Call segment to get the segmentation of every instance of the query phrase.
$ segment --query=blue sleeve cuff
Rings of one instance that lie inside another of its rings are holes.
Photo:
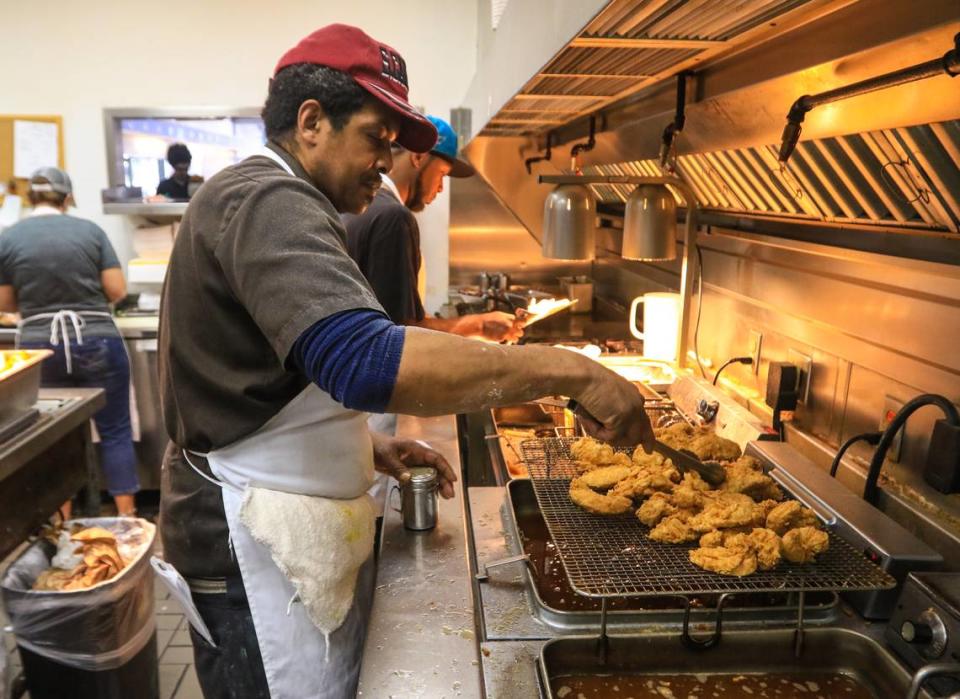
[[[314,324],[300,335],[291,349],[288,360],[311,380],[347,408],[369,412],[385,412],[391,398],[398,374],[405,336],[404,327],[395,325],[380,312],[367,309],[361,309],[337,313]]]

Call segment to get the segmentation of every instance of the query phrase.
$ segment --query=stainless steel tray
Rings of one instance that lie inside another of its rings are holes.
[[[551,680],[564,676],[625,674],[654,675],[668,681],[671,677],[710,674],[730,675],[764,673],[806,674],[821,673],[847,675],[870,691],[878,699],[905,697],[912,681],[910,674],[881,644],[865,635],[844,628],[818,628],[805,631],[803,652],[800,658],[795,656],[794,633],[790,630],[730,631],[724,634],[722,642],[708,652],[691,651],[683,647],[676,635],[650,634],[639,636],[609,636],[604,663],[597,654],[597,637],[563,637],[546,642],[541,650],[539,661],[540,678],[547,698],[554,699],[558,695],[551,689]]]
[[[0,359],[13,352],[25,355],[26,359],[12,368],[0,373],[0,423],[11,422],[25,415],[33,408],[37,401],[40,383],[41,362],[54,353],[50,350],[42,349],[40,350],[0,350]]]
[[[663,544],[649,540],[648,529],[631,513],[618,516],[598,516],[582,510],[571,501],[568,494],[570,479],[576,475],[576,464],[569,451],[572,439],[537,439],[524,442],[521,447],[538,502],[571,584],[578,593],[590,597],[609,597],[718,594],[740,592],[854,591],[894,588],[895,580],[830,530],[830,547],[814,564],[799,565],[783,562],[771,571],[760,571],[742,578],[723,576],[699,568],[689,561],[689,545]]]

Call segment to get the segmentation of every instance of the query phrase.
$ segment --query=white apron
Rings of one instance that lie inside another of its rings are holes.
[[[227,447],[205,455],[222,491],[231,544],[241,572],[271,695],[274,699],[324,698],[339,699],[350,695],[357,679],[373,591],[373,567],[374,509],[366,491],[373,482],[373,454],[365,414],[345,409],[313,383],[256,432]]]

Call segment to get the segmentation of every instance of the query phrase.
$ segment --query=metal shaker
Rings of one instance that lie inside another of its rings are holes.
[[[401,514],[404,527],[411,530],[418,531],[433,529],[437,523],[439,494],[439,485],[437,471],[431,467],[415,467],[410,469],[411,477],[407,482],[395,489],[399,490],[401,505],[399,509],[393,508]]]

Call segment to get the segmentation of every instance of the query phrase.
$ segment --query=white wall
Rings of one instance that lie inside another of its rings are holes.
[[[0,84],[0,114],[61,114],[64,120],[66,166],[74,181],[79,215],[94,220],[106,230],[123,260],[133,255],[127,238],[134,220],[101,214],[100,190],[108,185],[102,109],[115,107],[260,106],[265,96],[268,79],[279,56],[309,32],[332,21],[354,24],[398,50],[407,61],[413,103],[448,119],[450,109],[459,106],[475,70],[477,0],[331,1],[315,0],[196,0],[192,2],[134,3],[117,0],[63,0],[54,4],[0,3],[0,65],[6,66]],[[422,233],[431,309],[437,306],[437,290],[447,287],[447,211],[437,211],[425,218]],[[432,205],[437,209],[450,206],[445,196]]]

